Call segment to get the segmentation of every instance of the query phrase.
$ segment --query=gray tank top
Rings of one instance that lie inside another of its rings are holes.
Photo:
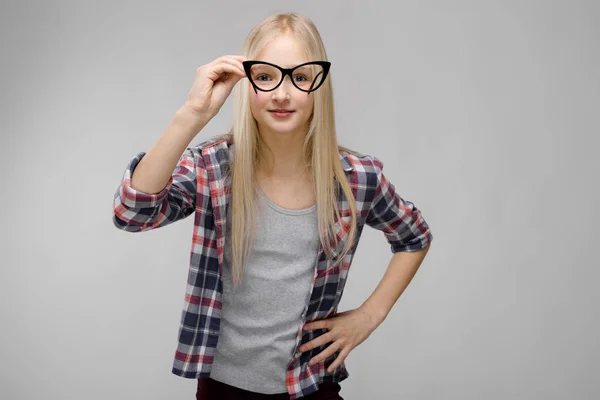
[[[282,208],[270,200],[258,186],[256,232],[254,242],[245,270],[243,281],[237,288],[233,288],[230,264],[231,249],[229,243],[231,218],[227,218],[222,279],[223,285],[223,307],[219,338],[211,371],[212,379],[247,390],[266,394],[287,393],[286,378],[287,367],[292,358],[297,336],[302,320],[302,314],[309,299],[319,242],[316,204],[309,208],[298,210]]]

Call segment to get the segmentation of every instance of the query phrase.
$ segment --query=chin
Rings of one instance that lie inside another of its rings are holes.
[[[293,118],[289,120],[277,120],[269,116],[269,118],[263,119],[261,125],[268,128],[272,132],[280,134],[286,134],[291,133],[297,131],[302,128],[303,124],[299,124],[298,121]]]
[[[269,127],[273,132],[283,134],[290,133],[295,131],[299,128],[295,126],[289,126],[289,127],[278,125],[280,126],[274,125],[270,125]]]
[[[272,120],[265,121],[265,125],[269,127],[271,130],[276,131],[291,131],[296,130],[298,129],[300,125],[295,121],[290,120],[286,121],[280,121],[274,120],[270,119]]]

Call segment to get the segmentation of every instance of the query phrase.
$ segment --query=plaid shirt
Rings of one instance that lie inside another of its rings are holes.
[[[184,218],[195,212],[189,272],[172,373],[185,378],[209,378],[219,334],[223,295],[221,278],[224,244],[224,230],[227,205],[230,199],[231,178],[223,176],[234,156],[234,145],[224,136],[217,136],[185,150],[165,188],[158,193],[150,194],[135,190],[130,185],[133,172],[145,152],[138,153],[127,165],[113,200],[114,215],[113,222],[116,227],[127,232],[141,232],[162,227]],[[325,371],[339,355],[339,351],[313,366],[308,366],[308,361],[326,348],[329,343],[304,352],[298,351],[298,347],[327,332],[326,329],[302,330],[305,323],[335,316],[345,285],[350,265],[363,228],[365,224],[384,233],[393,253],[403,251],[416,251],[426,246],[433,238],[428,226],[415,204],[401,198],[382,172],[383,163],[374,156],[352,154],[340,149],[339,154],[341,163],[356,200],[358,223],[356,239],[351,251],[346,254],[341,266],[331,267],[321,244],[315,259],[315,271],[312,282],[310,300],[304,309],[294,351],[286,372],[286,383],[291,400],[304,397],[318,390],[319,382],[341,382],[350,376],[343,361],[332,374]],[[334,229],[339,240],[333,251],[333,261],[337,259],[344,246],[349,229],[350,213],[344,193],[340,191],[338,202],[341,217]]]

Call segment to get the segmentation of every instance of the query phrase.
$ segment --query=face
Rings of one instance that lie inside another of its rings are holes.
[[[292,134],[305,135],[308,128],[308,121],[313,109],[313,93],[308,94],[297,89],[292,83],[287,75],[280,86],[274,90],[269,92],[257,91],[257,93],[250,87],[250,101],[251,111],[257,122],[258,127],[261,133],[269,132],[277,134]],[[291,35],[283,35],[278,37],[267,44],[256,57],[257,60],[265,61],[278,65],[283,68],[291,68],[309,61],[301,43]],[[278,109],[293,110],[290,114],[279,116],[271,111]]]

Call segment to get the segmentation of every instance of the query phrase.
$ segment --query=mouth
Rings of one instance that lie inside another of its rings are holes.
[[[274,117],[278,119],[286,119],[290,117],[295,111],[296,110],[276,109],[274,110],[269,110],[269,111],[272,115]]]

